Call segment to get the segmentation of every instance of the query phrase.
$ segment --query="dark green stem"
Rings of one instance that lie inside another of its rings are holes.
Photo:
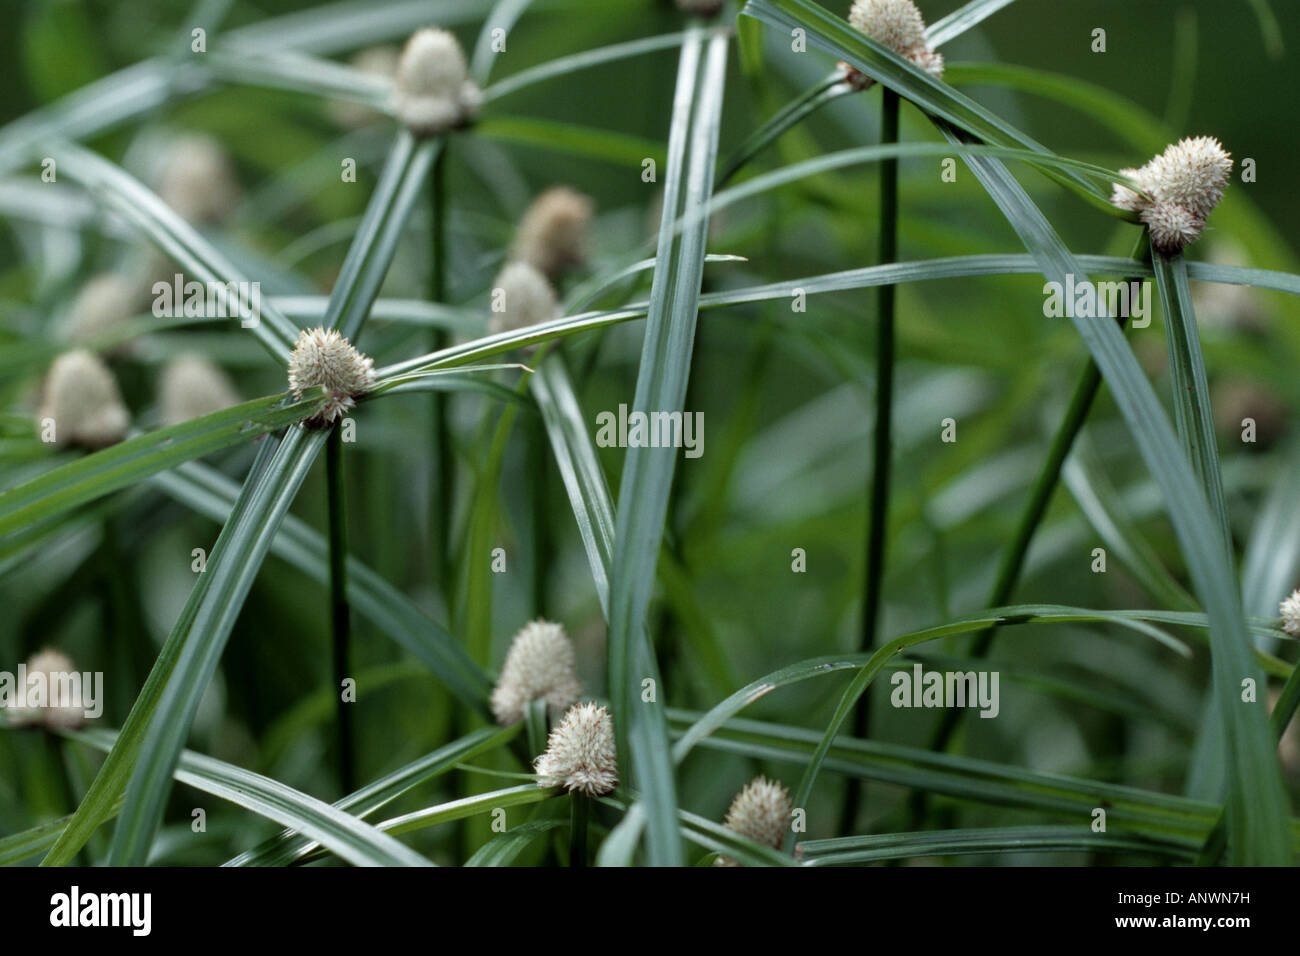
[[[340,782],[343,794],[351,793],[356,789],[355,780],[352,715],[350,704],[343,699],[343,682],[349,677],[350,611],[347,599],[347,547],[346,514],[342,470],[342,444],[340,427],[334,427],[327,440],[326,470],[329,523],[329,549],[334,691],[336,695]]]
[[[888,284],[877,288],[878,335],[876,349],[876,411],[873,438],[872,470],[868,490],[868,529],[865,557],[865,578],[859,650],[867,651],[875,646],[883,577],[889,498],[889,470],[892,441],[892,400],[895,357],[894,331],[895,315],[895,286]],[[886,159],[881,163],[879,185],[880,197],[879,246],[878,262],[883,265],[894,262],[897,257],[898,165],[896,159]],[[881,145],[897,143],[899,127],[899,98],[896,92],[882,87]],[[842,815],[840,833],[851,833],[862,796],[862,783],[853,777],[848,784]],[[870,694],[863,694],[854,716],[854,736],[866,739],[870,729]]]
[[[1030,544],[1059,482],[1061,469],[1090,411],[1101,384],[1101,374],[1095,362],[1090,359],[1076,385],[1063,419],[1055,434],[1047,457],[1034,482],[1011,543],[1003,554],[987,604],[988,608],[1003,606],[1009,601],[1018,582]],[[947,709],[929,747],[933,752],[941,752],[947,748],[963,716],[962,709]],[[971,656],[977,659],[987,657],[998,629],[994,626],[979,633],[973,644]],[[1144,228],[1131,258],[1141,261],[1150,261],[1150,249]],[[912,822],[916,823],[924,813],[925,794],[918,791],[912,802]],[[1117,318],[1122,328],[1127,321],[1125,315]],[[1125,281],[1143,281],[1132,277]]]
[[[578,791],[573,791],[570,796],[571,804],[570,851],[570,867],[585,867],[587,863],[587,840],[591,798]]]

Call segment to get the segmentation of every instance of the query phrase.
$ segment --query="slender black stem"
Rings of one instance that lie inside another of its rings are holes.
[[[889,468],[892,443],[892,400],[895,357],[894,329],[895,317],[895,286],[887,284],[877,288],[878,334],[876,348],[876,410],[873,439],[872,469],[868,490],[867,510],[869,523],[865,556],[865,578],[861,628],[860,650],[866,651],[875,646],[883,578],[889,498]],[[897,255],[898,165],[896,158],[881,162],[879,183],[880,197],[879,245],[878,261],[881,265],[895,262]],[[899,127],[899,96],[893,91],[882,87],[881,144],[897,143]],[[862,796],[862,784],[856,777],[849,781],[842,813],[840,833],[851,833]],[[870,728],[870,694],[863,694],[854,716],[854,736],[867,738]]]
[[[585,867],[587,863],[587,840],[591,798],[578,791],[573,791],[570,796],[571,804],[570,867]]]
[[[335,427],[330,433],[327,443],[326,473],[329,520],[330,586],[332,620],[334,692],[336,696],[340,778],[341,791],[346,794],[355,791],[354,742],[351,707],[343,698],[343,682],[349,677],[350,611],[347,599],[347,545],[346,514],[342,470],[342,445],[340,428]]]

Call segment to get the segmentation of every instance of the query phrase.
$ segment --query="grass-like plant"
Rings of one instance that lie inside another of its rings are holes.
[[[25,706],[0,697],[0,863],[475,865],[829,865],[968,856],[980,861],[1289,864],[1300,847],[1289,724],[1300,699],[1296,654],[1300,492],[1294,439],[1262,434],[1273,406],[1295,407],[1297,255],[1256,205],[1215,130],[1179,141],[1193,108],[1176,76],[1168,123],[1091,81],[1000,62],[956,62],[946,46],[1014,8],[1013,0],[970,0],[926,25],[912,0],[643,3],[613,12],[594,0],[424,0],[375,6],[340,3],[260,21],[231,3],[228,22],[169,23],[146,60],[81,82],[0,127],[0,214],[10,226],[1,327],[0,669],[102,673],[104,715],[83,722],[65,697]],[[896,691],[922,670],[997,675],[991,714],[912,704]],[[700,411],[709,428],[701,456],[606,434],[603,418]],[[1062,156],[1022,129],[1021,97],[1091,118],[1109,139],[1083,156]],[[1047,290],[1087,287],[1091,276],[1156,287],[1161,322],[1105,304],[1051,316]],[[198,308],[159,309],[173,273],[210,291]],[[1246,404],[1222,390],[1244,371]]]

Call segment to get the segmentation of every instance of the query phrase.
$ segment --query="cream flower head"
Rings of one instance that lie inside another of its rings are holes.
[[[591,796],[600,796],[613,791],[617,784],[617,764],[612,720],[605,708],[585,701],[570,708],[559,725],[550,733],[546,752],[536,759],[535,769],[543,786],[559,786]]]
[[[774,848],[781,848],[790,824],[791,800],[787,789],[778,782],[760,776],[755,778],[736,795],[729,808],[724,823],[727,828],[759,844]],[[738,865],[725,857],[720,857],[714,862],[718,865]]]
[[[297,340],[289,362],[289,386],[296,398],[301,398],[306,390],[316,386],[323,386],[327,391],[327,402],[318,414],[305,423],[315,425],[331,425],[356,405],[354,400],[370,391],[374,385],[373,360],[358,351],[336,330],[319,328],[302,330]]]
[[[77,674],[70,659],[59,651],[45,649],[32,656],[25,665],[29,695],[32,687],[32,678],[37,676],[44,687],[44,698],[39,704],[25,707],[12,707],[13,723],[17,726],[41,726],[51,729],[77,729],[85,723],[85,699],[78,699],[78,693],[84,695],[84,689],[79,691],[81,677],[77,675],[76,684],[69,684],[68,677]]]
[[[463,125],[475,116],[481,102],[481,92],[467,77],[467,64],[458,40],[447,30],[428,28],[418,31],[409,38],[398,60],[394,82],[393,103],[397,119],[419,136],[432,136]]]
[[[582,690],[576,672],[574,648],[561,625],[541,620],[529,623],[517,633],[508,652],[497,684],[491,696],[491,707],[499,723],[509,725],[524,719],[528,704],[535,700],[544,700],[555,712],[563,712],[576,701]]]
[[[490,326],[492,333],[520,329],[555,318],[558,313],[558,304],[555,292],[546,277],[532,264],[517,261],[507,263],[496,278],[491,294],[493,311]]]
[[[944,67],[943,56],[930,48],[925,35],[926,25],[918,8],[912,0],[855,0],[849,12],[849,22],[855,29],[879,43],[890,48],[936,78],[941,78]],[[867,89],[874,81],[846,63],[840,63],[846,80],[858,89]]]
[[[1297,589],[1281,602],[1279,610],[1282,621],[1284,631],[1293,636],[1300,636],[1300,589]]]
[[[38,430],[44,431],[47,419],[53,422],[55,444],[98,449],[122,440],[128,427],[130,418],[112,373],[98,357],[86,350],[75,350],[61,355],[53,362],[46,378],[42,405],[38,415]]]
[[[529,263],[545,276],[554,279],[566,269],[582,263],[585,257],[587,234],[595,206],[590,198],[566,186],[554,186],[540,194],[521,218],[511,252],[511,259]]]
[[[230,380],[223,370],[201,355],[191,353],[178,356],[167,363],[159,374],[158,399],[163,425],[172,425],[218,411],[239,403],[239,397]]]
[[[175,141],[165,154],[157,187],[158,194],[170,207],[188,221],[198,224],[216,223],[228,217],[240,200],[241,194],[232,162],[223,146],[209,135],[186,135]]]
[[[90,278],[82,287],[72,303],[65,327],[67,338],[73,342],[82,343],[101,335],[112,332],[115,327],[131,318],[143,303],[141,284],[119,272],[104,272]]]
[[[1135,213],[1149,228],[1153,245],[1164,254],[1176,254],[1201,234],[1208,216],[1221,199],[1233,167],[1231,156],[1215,138],[1203,136],[1180,140],[1139,169],[1121,169],[1120,173],[1137,182],[1145,196],[1122,184],[1114,184],[1111,203]]]

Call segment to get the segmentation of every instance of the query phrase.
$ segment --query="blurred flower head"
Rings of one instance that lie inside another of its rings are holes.
[[[228,218],[240,200],[241,194],[232,162],[223,146],[211,136],[193,134],[181,137],[173,143],[164,156],[157,185],[158,194],[170,207],[189,222],[199,225],[216,223]]]
[[[496,278],[491,293],[493,313],[490,331],[499,332],[521,329],[555,318],[558,313],[558,304],[555,292],[546,277],[534,266],[526,262],[517,261],[506,264]]]
[[[511,252],[512,259],[530,264],[547,277],[554,279],[566,269],[584,262],[588,231],[595,206],[590,198],[567,186],[554,186],[541,193],[521,218]]]
[[[397,118],[417,135],[426,136],[435,135],[464,125],[475,116],[481,101],[481,92],[467,77],[467,64],[458,40],[447,30],[425,28],[412,35],[403,49],[396,68],[393,103]]]
[[[239,397],[225,372],[201,355],[191,353],[178,356],[167,363],[160,373],[158,391],[161,418],[164,425],[172,425],[218,411],[239,403]]]
[[[98,449],[122,440],[128,427],[130,418],[112,372],[97,356],[85,350],[76,350],[59,355],[52,364],[45,381],[42,406],[39,412],[38,430],[44,432],[47,421],[53,423],[53,442],[59,445]]]
[[[508,652],[497,684],[491,696],[491,707],[499,723],[509,725],[524,719],[528,704],[536,700],[544,700],[555,712],[563,712],[576,701],[581,692],[581,685],[577,676],[574,649],[560,624],[537,620],[528,624],[517,633]]]

